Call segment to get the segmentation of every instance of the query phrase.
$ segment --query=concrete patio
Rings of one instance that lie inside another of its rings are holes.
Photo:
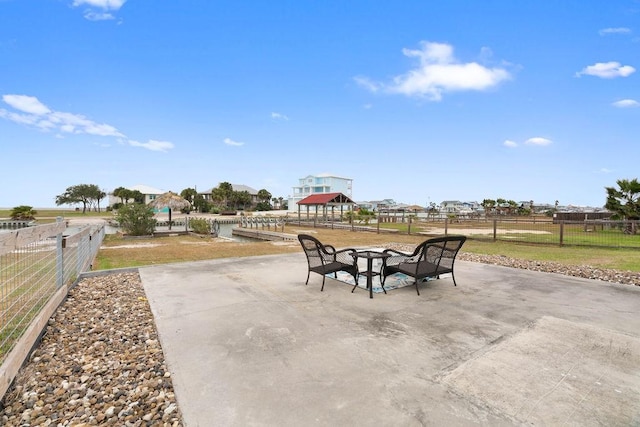
[[[431,425],[640,425],[640,287],[608,283],[565,276],[460,261],[456,261],[456,288],[449,276],[422,284],[420,297],[412,286],[369,297],[367,292],[327,278],[324,292],[320,292],[321,277],[312,273],[308,287],[304,283],[308,271],[303,253],[296,254],[173,264],[140,268],[140,274],[151,306],[184,420],[188,426]]]

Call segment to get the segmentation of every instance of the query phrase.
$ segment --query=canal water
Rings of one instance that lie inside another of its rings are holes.
[[[254,239],[242,236],[234,236],[232,233],[232,229],[238,225],[234,223],[221,223],[218,236],[219,237],[231,240],[238,242],[253,242],[257,241]],[[118,232],[119,228],[111,225],[105,225],[105,234],[115,234]]]

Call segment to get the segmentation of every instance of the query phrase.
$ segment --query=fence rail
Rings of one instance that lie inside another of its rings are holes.
[[[342,222],[324,217],[317,217],[305,220],[294,218],[286,218],[287,223],[317,227],[356,231],[391,232],[431,236],[435,235],[462,234],[471,239],[554,245],[632,248],[640,248],[640,221],[591,220],[573,221],[534,217],[457,219],[427,219],[408,216],[389,223],[384,215],[366,222]]]
[[[474,221],[452,222],[445,225],[445,234],[459,233],[464,234],[473,239],[557,245],[632,248],[640,248],[640,234],[637,234],[639,221],[590,220],[582,221],[541,221],[505,220],[494,219],[487,221]]]
[[[4,394],[40,334],[48,319],[66,296],[68,290],[78,278],[81,273],[89,270],[104,238],[105,226],[85,226],[72,235],[64,235],[66,224],[59,217],[56,223],[29,227],[0,233],[0,397]]]

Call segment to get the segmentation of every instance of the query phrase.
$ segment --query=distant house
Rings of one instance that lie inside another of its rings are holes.
[[[456,213],[460,212],[463,208],[463,206],[464,206],[462,202],[457,200],[449,200],[441,202],[440,207],[440,212],[445,213]]]
[[[144,198],[144,203],[147,204],[153,200],[158,196],[166,192],[166,191],[149,186],[140,184],[130,187],[124,187],[133,191],[138,191],[143,194]],[[127,201],[123,200],[119,197],[114,196],[112,193],[109,193],[109,206],[112,206],[118,203],[133,202],[133,200],[129,200]]]
[[[393,199],[382,199],[384,200],[364,201],[356,203],[359,208],[365,208],[372,211],[378,211],[388,209],[393,207],[397,205]]]
[[[247,191],[251,197],[251,205],[255,205],[259,202],[258,195],[258,190],[248,186],[240,184],[231,184],[234,192],[240,192]],[[202,195],[205,200],[210,203],[213,202],[212,194],[214,189],[219,187],[215,187],[199,193],[198,194]]]
[[[298,185],[293,187],[293,192],[288,201],[288,208],[290,212],[298,210],[297,203],[309,196],[317,194],[342,193],[351,199],[353,180],[351,179],[328,174],[320,174],[318,175],[310,175],[299,179]]]
[[[469,201],[463,202],[456,200],[450,200],[448,201],[443,201],[440,205],[440,212],[446,214],[453,214],[462,216],[466,216],[475,215],[479,213],[484,211],[483,207],[477,202],[473,201]]]

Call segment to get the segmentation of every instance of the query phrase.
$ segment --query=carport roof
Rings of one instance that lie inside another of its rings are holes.
[[[355,202],[345,195],[341,193],[324,193],[322,194],[314,194],[307,197],[296,203],[299,205],[315,205],[338,204],[355,204]]]

